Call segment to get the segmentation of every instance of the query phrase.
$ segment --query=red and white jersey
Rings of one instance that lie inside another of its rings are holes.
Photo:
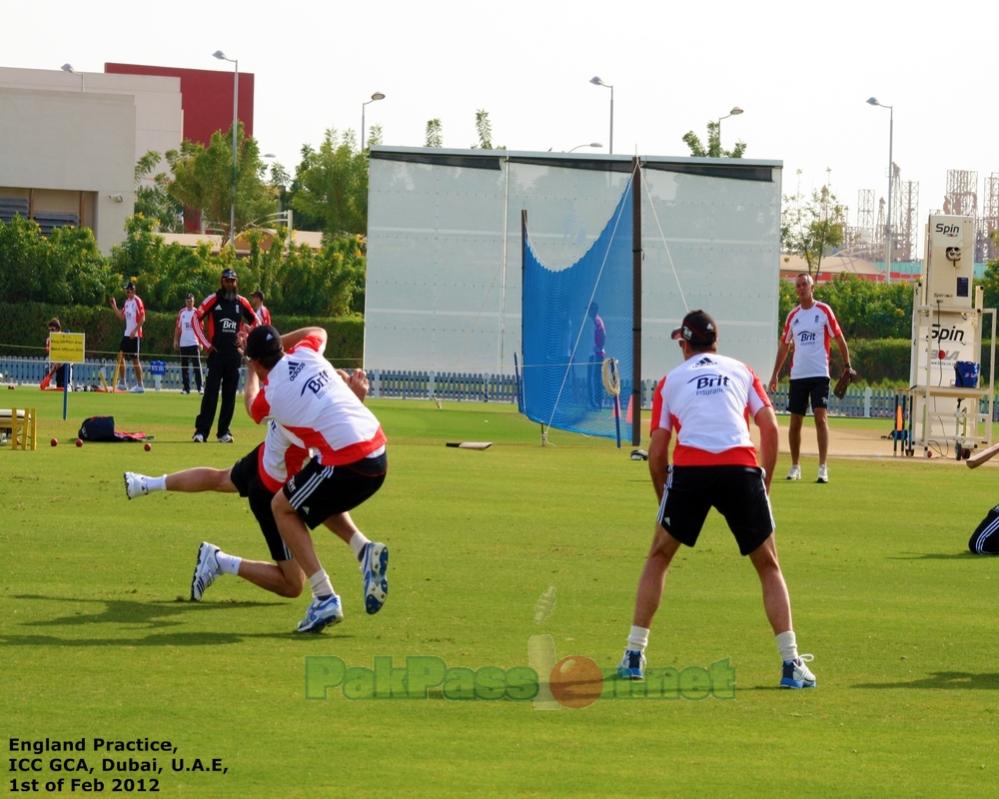
[[[355,462],[375,453],[385,446],[386,438],[377,419],[364,405],[321,353],[321,340],[310,335],[288,351],[269,373],[250,409],[252,418],[258,423],[269,416],[289,432],[293,444],[313,450],[324,465],[333,466]]]
[[[732,358],[715,353],[707,352],[694,355],[664,377],[657,386],[653,397],[651,431],[662,429],[676,433],[677,441],[672,462],[679,466],[700,466],[731,465],[758,466],[756,452],[749,434],[749,419],[771,403],[759,379],[750,367]]]
[[[135,336],[142,339],[142,322],[145,315],[144,306],[141,300],[137,294],[133,294],[131,298],[126,299],[123,303],[122,308],[125,323],[124,336],[128,337]]]
[[[789,313],[782,332],[782,342],[793,345],[790,379],[796,379],[819,377],[829,377],[829,356],[831,339],[841,335],[841,329],[831,308],[827,304],[815,301],[807,310],[798,305]]]
[[[269,310],[265,305],[261,304],[260,307],[255,310],[255,314],[259,325],[271,325],[271,315]]]
[[[178,312],[176,324],[176,329],[178,336],[179,346],[184,347],[191,346],[195,346],[199,343],[193,327],[196,317],[197,309],[193,307],[189,308],[185,307]]]
[[[270,492],[277,492],[289,478],[297,474],[310,456],[309,450],[293,444],[288,432],[272,419],[269,423],[263,446],[258,449],[258,472],[262,483]]]

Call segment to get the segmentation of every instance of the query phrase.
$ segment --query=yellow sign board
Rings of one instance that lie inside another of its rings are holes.
[[[50,345],[49,360],[53,363],[83,363],[85,359],[85,333],[74,333],[52,332],[49,337]]]

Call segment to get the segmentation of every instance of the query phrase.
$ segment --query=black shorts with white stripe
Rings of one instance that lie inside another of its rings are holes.
[[[968,545],[971,552],[978,555],[999,555],[999,505],[990,510],[986,516],[979,524],[971,536]]]
[[[383,451],[379,456],[365,458],[345,465],[326,466],[315,456],[301,471],[284,485],[283,490],[289,502],[310,528],[315,528],[331,516],[348,511],[362,503],[376,493],[384,481],[387,473],[387,454]]]
[[[280,535],[271,507],[271,501],[274,495],[262,482],[259,472],[259,452],[265,444],[261,443],[233,465],[230,470],[230,480],[237,489],[240,497],[246,498],[263,535],[272,558],[276,562],[291,560],[292,555]]]
[[[715,507],[725,518],[743,556],[750,554],[771,535],[774,529],[772,513],[763,478],[763,470],[758,467],[730,465],[708,466],[674,466],[670,467],[658,516],[660,524],[677,540],[691,548],[695,545],[710,508]]]

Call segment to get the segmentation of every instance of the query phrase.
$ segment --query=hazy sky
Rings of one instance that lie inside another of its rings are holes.
[[[739,105],[746,113],[722,122],[723,145],[747,141],[746,157],[784,161],[784,193],[809,190],[827,179],[854,219],[859,188],[886,194],[890,112],[864,102],[871,95],[894,107],[894,158],[905,180],[919,181],[919,220],[942,205],[947,168],[977,170],[979,181],[999,170],[999,107],[991,93],[999,9],[990,3],[800,2],[591,2],[552,3],[513,0],[492,4],[434,1],[240,3],[180,0],[152,4],[112,0],[95,3],[0,0],[8,31],[0,57],[0,66],[53,69],[68,61],[79,71],[102,71],[105,61],[232,70],[210,54],[219,48],[256,76],[254,131],[263,152],[273,152],[292,174],[303,143],[318,144],[326,128],[360,130],[362,102],[379,90],[387,99],[367,105],[366,126],[382,125],[385,145],[422,146],[428,118],[442,119],[445,147],[467,148],[477,141],[473,119],[478,108],[489,111],[495,144],[526,151],[566,150],[588,142],[609,143],[609,90],[589,83],[595,74],[614,86],[614,151],[627,154],[688,155],[680,136],[692,128],[704,139],[706,122]]]

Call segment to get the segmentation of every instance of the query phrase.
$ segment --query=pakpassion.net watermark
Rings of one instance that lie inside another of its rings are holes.
[[[438,656],[411,656],[401,659],[385,656],[374,656],[370,667],[350,665],[336,656],[307,656],[305,660],[305,698],[310,699],[329,699],[338,695],[351,700],[418,699],[440,698],[457,701],[492,700],[532,701],[537,709],[580,708],[604,699],[699,700],[708,698],[731,699],[735,697],[735,671],[727,658],[706,666],[647,668],[644,681],[618,679],[616,668],[602,670],[590,657],[569,655],[554,663],[547,672],[532,665],[507,668],[488,666],[473,668],[449,665]]]

